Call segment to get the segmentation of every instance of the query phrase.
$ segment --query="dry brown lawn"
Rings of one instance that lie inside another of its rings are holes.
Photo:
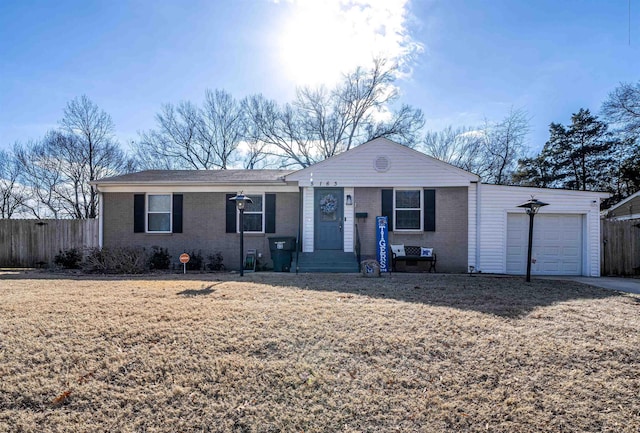
[[[244,275],[222,274],[163,275],[120,278],[40,273],[36,271],[0,274],[0,432],[414,432],[639,432],[640,424],[640,297],[570,283],[538,279],[527,285],[522,278],[455,275],[397,274],[374,279],[353,275],[304,275],[261,273]]]

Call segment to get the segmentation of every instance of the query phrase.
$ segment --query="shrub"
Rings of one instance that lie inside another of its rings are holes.
[[[213,271],[224,271],[225,267],[223,263],[223,257],[222,253],[218,251],[218,252],[208,256],[207,269]]]
[[[201,252],[200,249],[197,253],[193,250],[190,254],[189,252],[190,258],[189,262],[186,265],[186,269],[189,270],[202,270],[203,268],[204,260]]]
[[[62,251],[61,249],[54,259],[54,263],[59,266],[65,269],[76,269],[80,268],[80,264],[82,260],[82,253],[76,248],[73,248]]]
[[[165,270],[170,268],[171,262],[171,257],[168,253],[168,248],[163,248],[156,246],[151,247],[153,250],[149,258],[149,268],[153,270]]]
[[[119,247],[117,248],[104,248],[102,249],[96,248],[90,251],[85,262],[85,268],[89,271],[105,273],[130,274],[138,274],[147,271],[148,255],[143,248]]]

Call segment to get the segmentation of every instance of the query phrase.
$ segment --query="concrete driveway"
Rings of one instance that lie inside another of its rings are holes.
[[[566,280],[578,282],[602,288],[613,290],[621,291],[629,293],[640,294],[640,279],[634,278],[602,277],[597,278],[591,277],[563,276],[553,277],[549,276],[539,277],[540,278],[558,280]]]

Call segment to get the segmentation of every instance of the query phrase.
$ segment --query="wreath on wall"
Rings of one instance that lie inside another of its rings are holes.
[[[335,196],[331,194],[324,196],[320,201],[320,209],[322,213],[326,215],[330,215],[336,212],[337,208],[337,200]]]

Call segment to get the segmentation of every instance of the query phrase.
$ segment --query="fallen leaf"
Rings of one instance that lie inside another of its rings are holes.
[[[71,391],[70,390],[66,390],[55,398],[53,399],[52,404],[56,405],[61,404],[67,400],[70,396],[71,395]]]

